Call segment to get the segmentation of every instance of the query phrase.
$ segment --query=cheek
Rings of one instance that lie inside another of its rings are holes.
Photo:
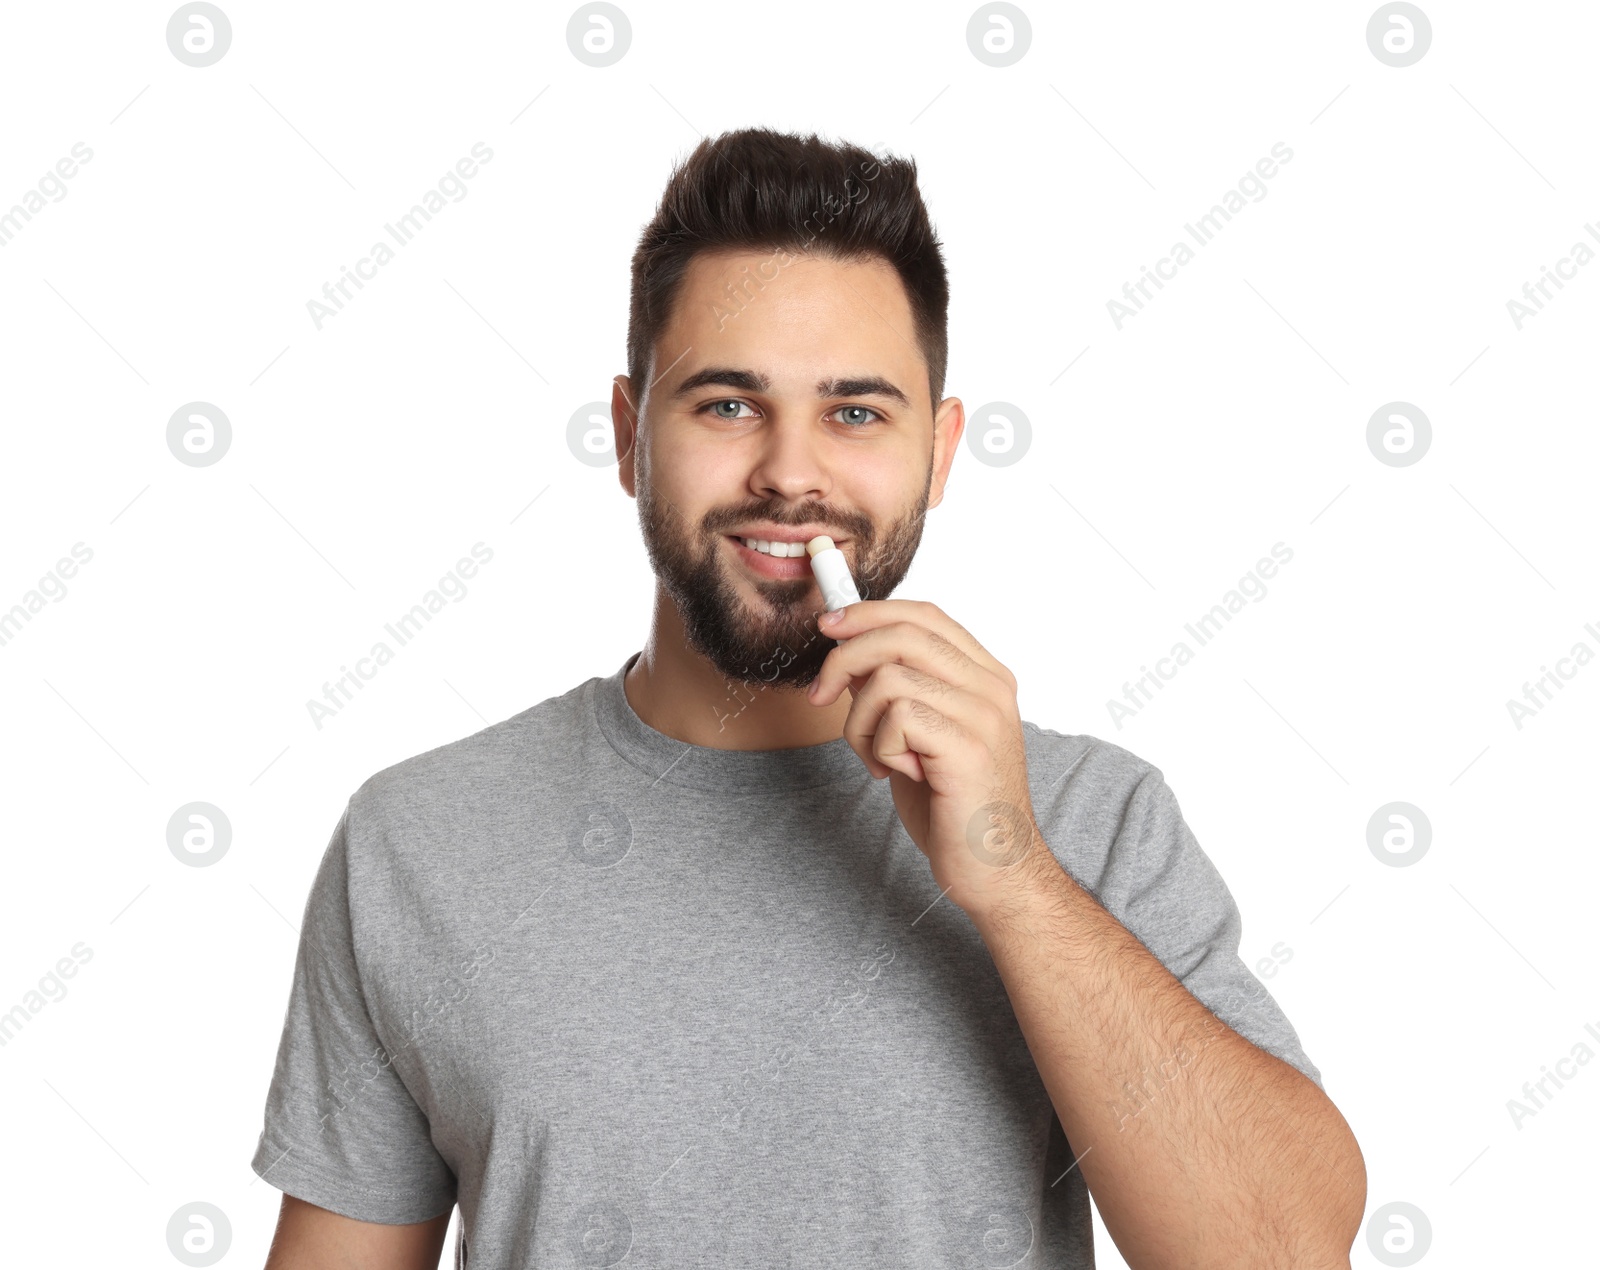
[[[749,486],[750,466],[740,462],[724,448],[700,447],[675,455],[670,484],[666,489],[692,523],[698,525],[704,516],[711,511],[749,505],[755,497]]]
[[[753,449],[725,441],[721,443],[706,442],[684,447],[679,456],[679,462],[684,481],[691,487],[704,490],[710,498],[726,499],[730,492],[736,497],[747,489],[752,468],[755,462]]]
[[[880,539],[890,526],[903,517],[921,493],[922,485],[908,478],[908,474],[921,472],[911,461],[879,456],[860,456],[837,475],[829,501],[842,508],[849,508],[870,518]]]
[[[671,500],[696,519],[708,508],[728,501],[728,492],[731,488],[736,499],[740,484],[738,473],[742,470],[727,446],[711,445],[688,429],[679,432],[663,429],[651,438],[648,449],[648,465],[651,482],[657,493]]]

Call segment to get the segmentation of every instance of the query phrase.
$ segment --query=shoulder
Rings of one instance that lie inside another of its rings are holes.
[[[592,679],[478,731],[401,760],[370,774],[350,798],[351,829],[369,833],[402,827],[414,831],[433,825],[454,825],[458,832],[467,817],[482,818],[513,798],[525,799],[530,786],[572,780],[584,760],[581,741],[592,714]]]
[[[1164,849],[1151,838],[1173,843],[1181,832],[1181,812],[1160,768],[1144,757],[1111,741],[1087,734],[1065,734],[1024,720],[1030,793],[1036,820],[1054,854],[1078,881],[1097,889],[1116,855],[1127,859],[1142,845],[1157,854]]]
[[[1063,801],[1063,794],[1081,811],[1121,811],[1143,786],[1146,790],[1165,783],[1162,771],[1151,761],[1120,745],[1089,734],[1065,734],[1024,720],[1030,790],[1037,802],[1042,792],[1049,802]]]

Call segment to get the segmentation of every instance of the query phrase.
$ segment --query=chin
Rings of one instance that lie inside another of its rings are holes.
[[[837,642],[817,632],[807,612],[791,625],[779,623],[755,629],[748,623],[713,624],[713,628],[699,632],[702,638],[690,640],[691,645],[728,679],[759,688],[798,691],[808,687],[818,676],[822,661]]]

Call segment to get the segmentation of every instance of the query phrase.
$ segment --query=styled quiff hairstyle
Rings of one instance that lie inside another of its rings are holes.
[[[897,271],[908,297],[917,342],[928,367],[931,407],[941,402],[947,365],[948,280],[940,246],[918,187],[915,160],[889,155],[881,157],[852,144],[823,142],[815,134],[799,135],[753,127],[703,139],[669,179],[654,216],[643,231],[633,257],[626,368],[639,408],[646,392],[647,376],[665,369],[652,366],[654,343],[671,313],[691,259],[702,251],[738,249],[820,255],[839,260],[883,259]],[[744,292],[732,291],[727,302],[731,311],[744,306],[761,283],[752,275]]]

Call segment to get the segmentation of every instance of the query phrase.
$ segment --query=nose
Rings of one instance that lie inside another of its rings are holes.
[[[768,500],[779,499],[791,502],[826,500],[833,487],[819,429],[808,426],[801,416],[779,414],[772,417],[758,435],[756,452],[749,478],[749,490],[757,497]]]

